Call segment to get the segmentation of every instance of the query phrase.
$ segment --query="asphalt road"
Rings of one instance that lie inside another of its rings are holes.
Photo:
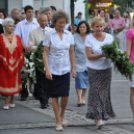
[[[95,126],[93,121],[85,118],[85,115],[87,111],[87,106],[78,108],[76,104],[77,104],[77,98],[75,88],[75,84],[74,79],[71,78],[71,87],[69,101],[66,112],[66,116],[69,122],[69,127],[64,130],[63,134],[133,134],[134,132],[134,126],[132,123],[133,118],[132,115],[131,108],[130,110],[129,97],[130,91],[128,81],[126,78],[121,76],[120,74],[113,71],[112,81],[111,86],[111,95],[113,107],[117,116],[115,119],[110,119],[107,123],[106,121],[106,126],[101,130],[97,130],[96,126]],[[55,120],[52,108],[51,107],[48,109],[44,110],[40,109],[40,107],[39,102],[30,98],[25,102],[20,102],[18,98],[16,98],[16,108],[5,111],[2,108],[4,104],[4,99],[0,97],[0,134],[57,134],[59,133],[55,131]],[[50,99],[50,103],[51,105],[51,100]],[[88,96],[88,91],[87,94]],[[87,96],[86,99],[87,101]]]

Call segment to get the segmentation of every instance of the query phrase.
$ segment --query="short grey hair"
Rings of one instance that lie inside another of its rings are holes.
[[[52,18],[51,22],[52,20],[52,24],[54,24],[54,26],[58,18],[59,19],[66,19],[66,23],[69,23],[69,16],[66,12],[62,10],[60,10],[56,11],[55,13],[53,13]]]
[[[7,18],[3,20],[2,24],[3,26],[7,26],[9,23],[13,23],[14,25],[14,20],[11,18]]]
[[[14,11],[20,11],[16,8],[13,8],[11,11],[11,15],[13,12]]]
[[[39,15],[37,20],[39,20],[40,16],[44,16],[48,19],[47,15],[42,13]]]
[[[116,11],[120,13],[120,10],[117,9],[116,8],[115,13]]]
[[[45,8],[43,7],[42,5],[39,9],[40,10]]]
[[[25,14],[20,14],[19,18],[21,19],[19,20],[23,20],[27,17],[26,16]]]
[[[48,11],[52,11],[52,8],[50,7],[44,7],[43,12]]]

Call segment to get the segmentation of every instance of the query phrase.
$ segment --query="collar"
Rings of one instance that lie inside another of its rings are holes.
[[[41,30],[43,30],[47,31],[47,27],[44,28],[44,29],[41,27],[40,26]]]
[[[51,20],[49,23],[48,21],[48,23],[52,24]]]
[[[116,17],[113,19],[118,19],[116,20],[121,19],[121,17],[117,18]]]
[[[54,28],[52,31],[52,33],[57,33],[56,29]],[[68,30],[63,29],[63,33],[68,33]]]
[[[28,22],[26,18],[25,17],[24,24],[29,24],[29,22]],[[33,23],[34,24],[38,22],[33,18],[33,20],[30,24]]]

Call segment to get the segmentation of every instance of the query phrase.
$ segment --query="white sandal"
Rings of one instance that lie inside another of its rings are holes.
[[[9,106],[4,106],[3,109],[5,110],[9,110]]]
[[[63,131],[63,129],[62,125],[56,125],[56,131]]]
[[[9,104],[10,107],[13,108],[15,107],[15,104]]]
[[[97,123],[95,122],[97,126],[98,129],[100,129],[106,124],[101,120]]]
[[[68,125],[68,121],[66,119],[62,119],[61,117],[62,125],[65,127],[69,126]]]

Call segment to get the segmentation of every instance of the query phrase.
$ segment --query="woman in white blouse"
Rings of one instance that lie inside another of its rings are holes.
[[[56,125],[56,130],[58,131],[62,131],[63,129],[62,125],[63,126],[65,127],[69,124],[68,123],[65,117],[65,111],[68,101],[70,85],[70,71],[72,71],[72,76],[75,78],[77,74],[76,75],[75,64],[74,44],[74,40],[72,35],[70,31],[64,30],[65,25],[69,22],[69,18],[67,13],[61,10],[59,10],[53,14],[52,21],[52,22],[55,26],[55,29],[45,35],[44,44],[43,42],[44,48],[44,61],[46,73],[47,83],[48,97],[52,98],[52,104],[55,115],[56,121],[57,127]],[[60,112],[59,105],[59,101],[58,103],[59,97],[63,97],[61,99],[61,110]],[[71,66],[70,64],[71,62]]]
[[[96,17],[92,19],[91,26],[94,30],[95,32],[86,38],[85,44],[86,48],[87,59],[88,72],[90,87],[88,99],[88,109],[86,117],[89,118],[94,119],[96,124],[98,127],[99,128],[105,124],[101,121],[103,120],[107,120],[111,117],[115,117],[115,115],[112,106],[110,96],[110,91],[111,75],[111,71],[112,63],[110,59],[105,57],[102,53],[101,46],[105,45],[106,44],[111,44],[113,41],[113,37],[109,34],[103,32],[103,31],[105,24],[104,19],[99,17]]]

